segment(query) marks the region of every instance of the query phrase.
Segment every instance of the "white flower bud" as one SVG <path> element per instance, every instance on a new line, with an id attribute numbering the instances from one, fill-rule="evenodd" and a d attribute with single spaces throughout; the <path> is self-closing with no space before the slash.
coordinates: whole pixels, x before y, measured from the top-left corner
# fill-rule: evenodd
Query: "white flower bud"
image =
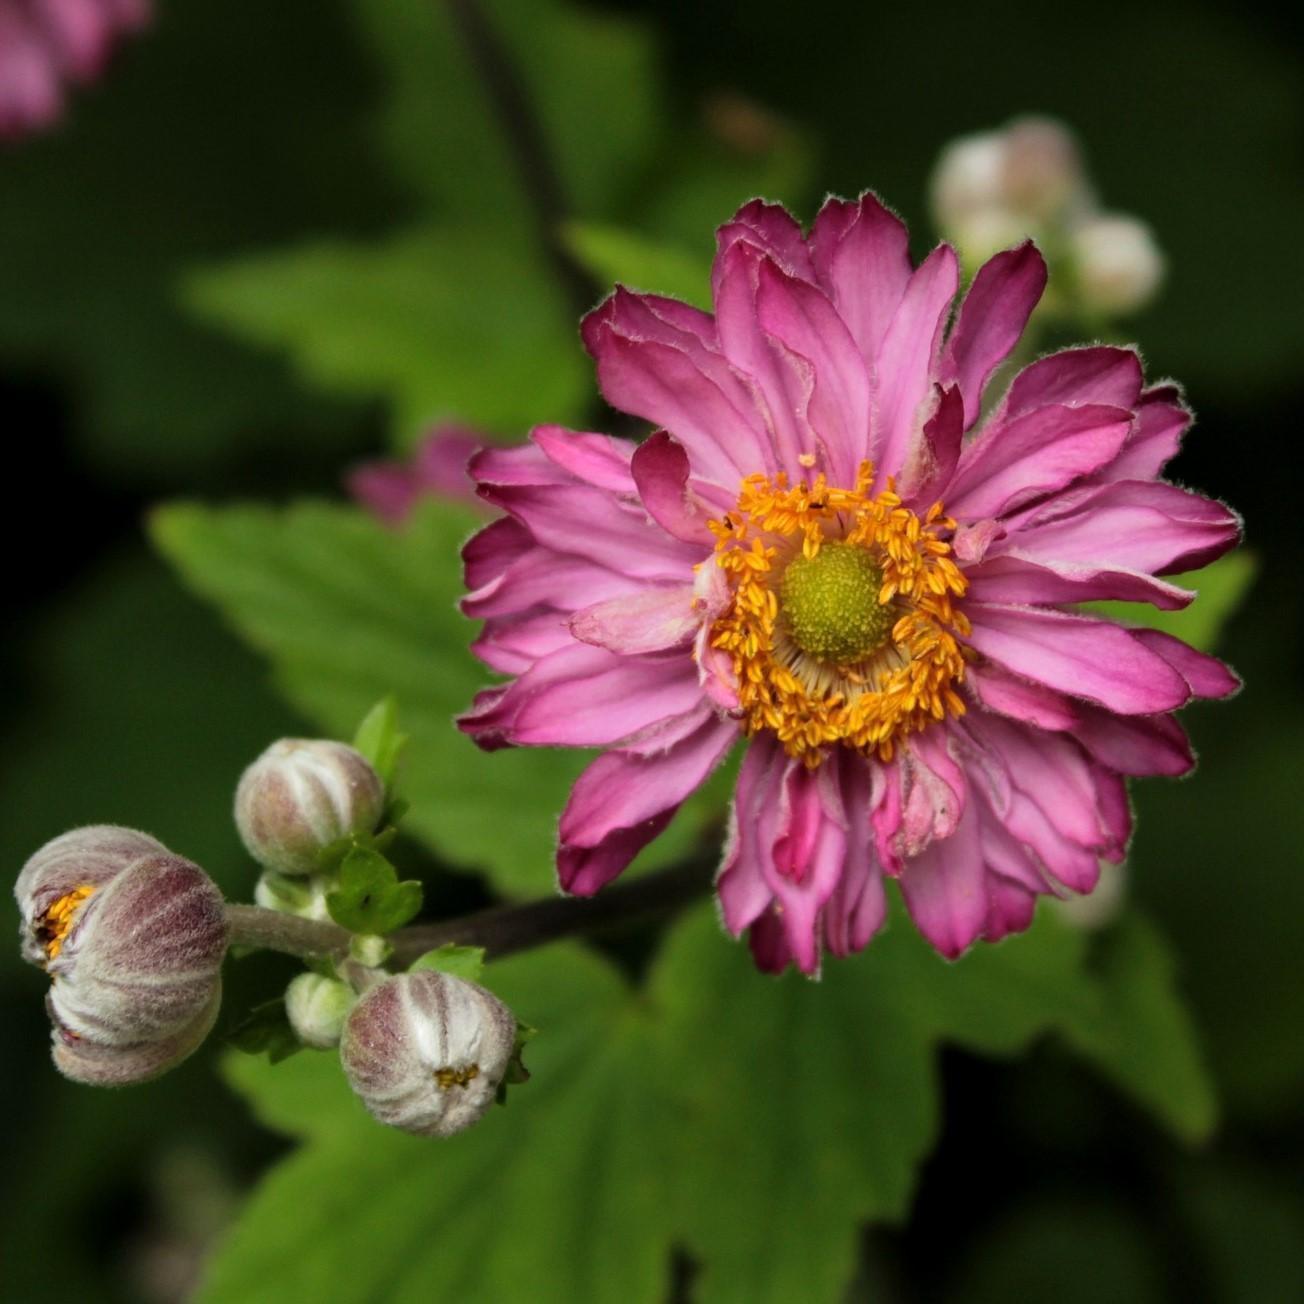
<path id="1" fill-rule="evenodd" d="M 255 887 L 254 902 L 259 906 L 311 920 L 326 921 L 330 919 L 326 898 L 329 889 L 328 880 L 320 876 L 302 877 L 285 876 L 274 871 L 266 871 L 260 877 Z"/>
<path id="2" fill-rule="evenodd" d="M 27 862 L 15 886 L 23 921 L 23 955 L 46 969 L 53 981 L 46 1005 L 55 1024 L 55 1060 L 62 1070 L 84 1081 L 126 1082 L 161 1072 L 193 1049 L 211 1026 L 220 1002 L 221 966 L 229 939 L 222 893 L 199 867 L 172 853 L 148 835 L 107 825 L 75 830 L 45 845 Z"/>
<path id="3" fill-rule="evenodd" d="M 1135 312 L 1150 301 L 1163 278 L 1165 262 L 1148 225 L 1133 217 L 1119 214 L 1105 214 L 1085 220 L 1071 232 L 1071 251 L 1076 263 L 1078 288 L 1081 302 L 1088 310 L 1110 316 Z"/>
<path id="4" fill-rule="evenodd" d="M 371 1114 L 383 1123 L 417 1135 L 446 1137 L 473 1125 L 491 1105 L 513 1055 L 517 1023 L 509 1009 L 486 989 L 439 971 L 421 970 L 387 979 L 361 996 L 346 1020 L 340 1055 L 347 1078 Z"/>
<path id="5" fill-rule="evenodd" d="M 347 835 L 371 833 L 382 816 L 385 800 L 384 785 L 370 763 L 353 748 L 335 741 L 285 739 L 272 744 L 242 775 L 235 796 L 235 821 L 247 850 L 261 866 L 287 875 L 314 873 L 320 851 Z"/>
<path id="6" fill-rule="evenodd" d="M 937 225 L 946 232 L 956 231 L 973 215 L 984 210 L 1006 208 L 1004 181 L 1006 151 L 1004 138 L 1000 132 L 983 132 L 960 137 L 945 146 L 934 169 L 931 181 L 932 208 Z"/>
<path id="7" fill-rule="evenodd" d="M 314 973 L 302 973 L 290 982 L 285 995 L 286 1014 L 293 1030 L 304 1044 L 316 1049 L 331 1049 L 339 1044 L 345 1020 L 357 997 L 346 983 Z"/>

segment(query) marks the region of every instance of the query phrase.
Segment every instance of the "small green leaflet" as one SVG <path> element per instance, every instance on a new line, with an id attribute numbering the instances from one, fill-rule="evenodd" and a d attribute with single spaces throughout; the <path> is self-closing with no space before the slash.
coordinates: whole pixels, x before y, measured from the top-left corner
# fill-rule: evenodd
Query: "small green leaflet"
<path id="1" fill-rule="evenodd" d="M 447 973 L 470 982 L 479 982 L 484 968 L 485 949 L 481 947 L 465 946 L 449 943 L 423 954 L 409 966 L 409 971 L 428 970 Z"/>
<path id="2" fill-rule="evenodd" d="M 326 905 L 335 922 L 355 933 L 383 936 L 403 926 L 419 913 L 423 895 L 420 883 L 412 880 L 400 882 L 394 867 L 379 852 L 365 848 L 356 848 L 345 856 L 340 866 L 337 888 L 327 894 Z"/>
<path id="3" fill-rule="evenodd" d="M 388 793 L 392 786 L 396 770 L 409 738 L 398 729 L 396 700 L 391 693 L 376 703 L 362 720 L 354 737 L 352 746 L 372 764 Z"/>
<path id="4" fill-rule="evenodd" d="M 290 1024 L 286 1012 L 284 1000 L 279 997 L 255 1006 L 228 1034 L 228 1042 L 240 1051 L 250 1055 L 266 1054 L 269 1063 L 276 1065 L 305 1048 Z"/>

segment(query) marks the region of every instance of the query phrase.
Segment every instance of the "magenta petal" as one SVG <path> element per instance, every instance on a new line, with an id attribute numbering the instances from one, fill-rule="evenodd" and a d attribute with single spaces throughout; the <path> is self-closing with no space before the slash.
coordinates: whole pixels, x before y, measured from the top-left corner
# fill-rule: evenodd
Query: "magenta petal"
<path id="1" fill-rule="evenodd" d="M 1101 565 L 1033 558 L 1016 551 L 989 558 L 968 572 L 970 601 L 1003 604 L 1062 604 L 1104 600 L 1147 602 L 1166 610 L 1184 608 L 1195 598 L 1195 592 L 1157 579 L 1146 573 Z"/>
<path id="2" fill-rule="evenodd" d="M 499 673 L 520 675 L 529 669 L 535 662 L 573 642 L 566 614 L 553 610 L 546 610 L 530 616 L 514 615 L 487 621 L 480 635 L 471 645 L 471 650 L 488 666 Z"/>
<path id="3" fill-rule="evenodd" d="M 1077 406 L 1092 404 L 1133 410 L 1140 398 L 1143 374 L 1141 361 L 1135 350 L 1108 346 L 1091 346 L 1060 351 L 1038 360 L 1022 370 L 1012 381 L 998 419 L 1007 421 L 1046 406 Z"/>
<path id="4" fill-rule="evenodd" d="M 1087 405 L 1080 407 L 1050 406 L 987 428 L 963 450 L 954 482 L 946 491 L 946 505 L 952 515 L 969 519 L 1001 516 L 1038 497 L 1056 490 L 1110 462 L 1126 439 L 1132 424 L 1131 413 L 1112 407 Z"/>
<path id="5" fill-rule="evenodd" d="M 782 205 L 755 198 L 743 206 L 717 234 L 717 243 L 723 247 L 740 237 L 757 245 L 789 275 L 813 282 L 814 274 L 805 238 L 800 226 Z"/>
<path id="6" fill-rule="evenodd" d="M 905 858 L 915 856 L 934 842 L 946 840 L 954 833 L 966 804 L 968 785 L 963 771 L 949 752 L 947 745 L 947 731 L 944 727 L 925 731 L 913 737 L 904 748 L 901 766 L 901 802 L 900 849 Z"/>
<path id="7" fill-rule="evenodd" d="M 509 695 L 515 708 L 509 735 L 516 744 L 543 746 L 604 746 L 632 739 L 666 719 L 681 715 L 701 703 L 702 697 L 692 660 L 684 654 L 661 657 L 625 657 L 582 643 L 572 644 L 544 659 L 516 681 Z"/>
<path id="8" fill-rule="evenodd" d="M 964 409 L 959 387 L 952 384 L 949 388 L 935 387 L 936 405 L 932 415 L 923 424 L 919 437 L 913 441 L 896 488 L 906 504 L 930 505 L 952 480 L 961 450 L 964 430 Z"/>
<path id="9" fill-rule="evenodd" d="M 898 881 L 909 913 L 924 937 L 945 956 L 954 960 L 982 933 L 986 925 L 989 905 L 983 856 L 976 815 L 967 809 L 953 835 L 946 840 L 934 843 L 908 862 Z"/>
<path id="10" fill-rule="evenodd" d="M 1185 733 L 1180 724 L 1171 716 L 1119 716 L 1085 704 L 1080 709 L 1080 719 L 1073 732 L 1074 737 L 1098 762 L 1119 773 L 1132 776 L 1164 775 L 1179 776 L 1188 773 L 1194 766 L 1195 760 Z"/>
<path id="11" fill-rule="evenodd" d="M 645 581 L 617 573 L 593 562 L 533 545 L 527 553 L 507 566 L 502 573 L 474 589 L 462 600 L 461 609 L 471 619 L 482 619 L 529 611 L 542 606 L 570 614 L 578 604 L 613 599 L 641 588 Z"/>
<path id="12" fill-rule="evenodd" d="M 616 494 L 631 494 L 634 490 L 629 463 L 636 447 L 631 441 L 591 432 L 576 432 L 557 425 L 543 425 L 531 431 L 531 439 L 553 463 L 586 483 Z"/>
<path id="13" fill-rule="evenodd" d="M 784 797 L 784 781 L 791 762 L 773 736 L 761 734 L 751 740 L 742 760 L 730 810 L 729 834 L 716 886 L 725 926 L 737 936 L 755 922 L 770 905 L 774 897 L 764 868 L 778 835 Z"/>
<path id="14" fill-rule="evenodd" d="M 819 279 L 857 343 L 868 366 L 873 367 L 887 331 L 900 305 L 912 275 L 908 234 L 904 224 L 868 191 L 856 203 L 830 198 L 821 209 L 813 225 L 810 242 L 814 266 Z"/>
<path id="15" fill-rule="evenodd" d="M 693 585 L 689 584 L 675 587 L 648 587 L 631 594 L 586 607 L 570 618 L 569 628 L 575 639 L 625 655 L 647 653 L 684 645 L 691 642 L 701 623 L 701 615 L 695 610 Z"/>
<path id="16" fill-rule="evenodd" d="M 665 530 L 677 539 L 709 549 L 714 545 L 715 537 L 706 524 L 712 514 L 710 507 L 689 487 L 690 463 L 684 448 L 665 431 L 657 431 L 637 449 L 631 465 L 637 491 L 649 515 Z"/>
<path id="17" fill-rule="evenodd" d="M 969 640 L 973 647 L 1015 673 L 1075 697 L 1085 698 L 1125 715 L 1155 714 L 1179 708 L 1191 696 L 1185 679 L 1160 655 L 1148 648 L 1138 634 L 1110 622 L 1050 610 L 969 603 L 965 609 L 974 627 Z"/>
<path id="18" fill-rule="evenodd" d="M 1015 248 L 996 255 L 980 268 L 962 302 L 942 358 L 939 378 L 943 384 L 957 382 L 964 399 L 964 427 L 969 429 L 979 417 L 983 392 L 990 376 L 1013 350 L 1046 286 L 1047 272 L 1044 259 L 1031 240 Z"/>
<path id="19" fill-rule="evenodd" d="M 827 948 L 836 955 L 846 956 L 863 949 L 885 922 L 887 905 L 882 872 L 874 851 L 874 832 L 871 824 L 872 794 L 871 769 L 859 757 L 840 750 L 826 763 L 838 766 L 847 828 L 844 861 L 841 876 L 823 911 L 824 942 Z"/>
<path id="20" fill-rule="evenodd" d="M 1164 659 L 1188 683 L 1190 693 L 1198 698 L 1217 699 L 1228 697 L 1240 689 L 1241 681 L 1234 671 L 1216 658 L 1196 650 L 1175 637 L 1154 629 L 1136 629 L 1132 635 L 1148 649 Z"/>
<path id="21" fill-rule="evenodd" d="M 989 663 L 974 663 L 966 669 L 965 684 L 983 706 L 996 713 L 1050 730 L 1071 730 L 1078 724 L 1082 707 L 1071 703 L 1061 695 L 1040 685 L 1010 674 Z"/>
<path id="22" fill-rule="evenodd" d="M 766 974 L 780 974 L 792 963 L 793 957 L 789 947 L 783 921 L 776 907 L 759 916 L 748 930 L 748 943 L 757 969 Z"/>
<path id="23" fill-rule="evenodd" d="M 664 829 L 680 804 L 706 780 L 737 738 L 737 725 L 711 717 L 669 750 L 653 755 L 635 755 L 614 751 L 598 757 L 579 777 L 561 819 L 557 866 L 563 889 L 579 895 L 591 895 L 621 872 L 636 854 Z"/>
<path id="24" fill-rule="evenodd" d="M 529 532 L 520 522 L 504 516 L 492 522 L 477 532 L 464 546 L 461 554 L 465 569 L 465 581 L 468 589 L 474 590 L 497 579 L 515 562 L 525 555 L 534 544 Z"/>
<path id="25" fill-rule="evenodd" d="M 824 469 L 832 483 L 853 485 L 860 462 L 868 456 L 870 389 L 865 364 L 853 338 L 823 292 L 808 282 L 785 274 L 772 260 L 761 261 L 758 270 L 757 313 L 762 329 L 811 365 L 814 379 L 809 408 L 810 420 L 825 450 Z"/>
<path id="26" fill-rule="evenodd" d="M 1137 410 L 1137 419 L 1134 429 L 1116 459 L 1100 473 L 1101 478 L 1116 480 L 1148 480 L 1158 475 L 1165 465 L 1176 455 L 1183 437 L 1193 418 L 1175 385 L 1161 385 L 1146 391 Z"/>
<path id="27" fill-rule="evenodd" d="M 486 497 L 483 486 L 524 486 L 565 485 L 573 483 L 573 478 L 567 471 L 553 463 L 542 449 L 533 444 L 522 444 L 509 447 L 488 446 L 473 455 L 468 464 L 469 475 L 481 486 L 480 497 Z"/>
<path id="28" fill-rule="evenodd" d="M 885 336 L 875 363 L 876 392 L 871 455 L 880 477 L 897 474 L 903 467 L 916 430 L 921 405 L 928 396 L 938 363 L 942 335 L 958 283 L 958 264 L 954 251 L 946 244 L 939 245 L 913 274 Z"/>

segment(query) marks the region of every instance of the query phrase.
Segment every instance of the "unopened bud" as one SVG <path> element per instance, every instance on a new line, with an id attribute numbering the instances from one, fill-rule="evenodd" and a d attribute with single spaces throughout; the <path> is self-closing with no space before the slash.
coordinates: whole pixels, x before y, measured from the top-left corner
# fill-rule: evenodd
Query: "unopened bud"
<path id="1" fill-rule="evenodd" d="M 385 800 L 384 785 L 372 766 L 356 749 L 335 741 L 286 739 L 274 743 L 243 773 L 236 792 L 235 818 L 241 839 L 258 864 L 284 874 L 311 874 L 317 869 L 320 851 L 348 835 L 371 833 L 382 816 Z"/>
<path id="2" fill-rule="evenodd" d="M 126 1082 L 157 1074 L 191 1052 L 210 1028 L 220 1002 L 220 969 L 229 938 L 222 893 L 199 867 L 172 853 L 150 836 L 111 825 L 74 830 L 47 844 L 29 859 L 15 886 L 22 917 L 23 956 L 45 968 L 53 980 L 46 1005 L 54 1022 L 55 1061 L 66 1073 L 83 1081 Z"/>
<path id="3" fill-rule="evenodd" d="M 1090 311 L 1109 316 L 1131 313 L 1146 305 L 1154 295 L 1163 277 L 1165 262 L 1149 227 L 1138 219 L 1122 214 L 1106 214 L 1088 219 L 1071 232 L 1071 250 L 1076 262 L 1078 289 L 1083 306 Z"/>
<path id="4" fill-rule="evenodd" d="M 339 1044 L 345 1020 L 357 997 L 346 983 L 314 973 L 302 973 L 290 982 L 285 995 L 286 1015 L 295 1033 L 305 1045 L 318 1049 L 329 1049 Z"/>
<path id="5" fill-rule="evenodd" d="M 321 921 L 330 920 L 326 897 L 329 889 L 327 880 L 319 876 L 303 877 L 288 876 L 267 870 L 260 877 L 255 887 L 254 902 L 259 906 L 303 918 Z"/>
<path id="6" fill-rule="evenodd" d="M 484 988 L 438 971 L 420 970 L 390 978 L 363 994 L 346 1019 L 340 1055 L 347 1078 L 371 1114 L 385 1124 L 422 1136 L 449 1136 L 474 1124 L 493 1103 L 514 1051 L 516 1023 L 510 1009 Z"/>

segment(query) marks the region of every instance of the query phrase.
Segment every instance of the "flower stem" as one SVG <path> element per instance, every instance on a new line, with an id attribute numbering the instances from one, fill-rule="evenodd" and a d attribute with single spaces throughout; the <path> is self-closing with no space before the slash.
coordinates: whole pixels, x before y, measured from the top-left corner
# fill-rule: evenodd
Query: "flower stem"
<path id="1" fill-rule="evenodd" d="M 497 907 L 456 919 L 408 926 L 390 935 L 394 963 L 404 967 L 425 952 L 447 944 L 481 946 L 492 960 L 566 937 L 588 935 L 608 928 L 672 914 L 710 891 L 713 862 L 698 858 L 606 891 L 596 898 L 556 897 L 522 904 Z M 352 933 L 333 923 L 309 920 L 256 906 L 227 905 L 232 945 L 274 950 L 304 958 L 323 957 L 341 961 L 348 955 Z"/>

